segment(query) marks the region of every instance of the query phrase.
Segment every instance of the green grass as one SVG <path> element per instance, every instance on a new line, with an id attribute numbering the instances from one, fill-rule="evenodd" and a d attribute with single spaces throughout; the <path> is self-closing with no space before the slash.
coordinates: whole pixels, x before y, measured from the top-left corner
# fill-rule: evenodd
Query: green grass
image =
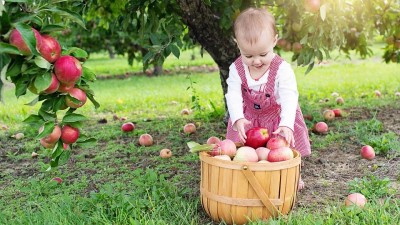
<path id="1" fill-rule="evenodd" d="M 31 93 L 16 100 L 12 89 L 8 88 L 5 93 L 5 104 L 0 104 L 0 124 L 8 124 L 9 132 L 0 131 L 0 144 L 13 143 L 0 164 L 10 165 L 0 172 L 0 224 L 201 224 L 208 220 L 201 211 L 198 195 L 199 171 L 192 171 L 199 161 L 196 155 L 187 153 L 186 143 L 190 141 L 203 142 L 211 135 L 223 137 L 226 128 L 221 120 L 224 114 L 224 102 L 218 72 L 191 74 L 171 75 L 155 77 L 133 76 L 123 80 L 98 80 L 92 85 L 96 100 L 102 105 L 98 110 L 90 103 L 76 111 L 91 118 L 83 129 L 86 134 L 96 137 L 99 142 L 97 147 L 74 148 L 73 158 L 65 165 L 45 173 L 47 155 L 34 138 L 36 131 L 21 123 L 29 114 L 36 113 L 39 105 L 33 107 L 24 105 L 35 97 Z M 305 68 L 294 67 L 297 78 L 303 112 L 312 114 L 315 121 L 322 119 L 321 112 L 327 108 L 339 107 L 345 109 L 364 107 L 371 110 L 388 105 L 397 106 L 400 99 L 393 94 L 400 89 L 399 65 L 370 61 L 354 63 L 335 63 L 315 67 L 311 73 L 304 75 Z M 343 207 L 343 198 L 330 202 L 328 206 L 313 208 L 298 208 L 288 216 L 268 221 L 267 224 L 399 224 L 400 203 L 388 190 L 384 180 L 371 180 L 350 182 L 351 190 L 360 190 L 370 187 L 369 192 L 379 193 L 379 197 L 369 196 L 369 203 L 364 210 Z M 330 122 L 337 129 L 326 136 L 312 135 L 315 149 L 323 149 L 334 143 L 340 143 L 354 136 L 360 144 L 366 135 L 376 135 L 381 146 L 391 149 L 398 147 L 398 136 L 383 132 L 379 120 L 371 119 L 354 123 L 348 120 Z M 99 74 L 118 74 L 133 70 L 127 65 L 124 58 L 109 60 L 99 55 L 88 60 L 87 65 Z M 136 123 L 135 133 L 120 133 L 120 122 L 111 120 L 114 113 Z M 153 146 L 143 147 L 137 145 L 139 134 L 150 133 L 159 138 Z M 193 107 L 192 96 L 195 92 L 201 110 L 187 117 L 181 117 L 180 109 Z M 182 126 L 188 122 L 196 122 L 200 132 L 194 136 L 182 135 Z M 182 60 L 183 65 L 213 64 L 209 57 L 191 62 L 188 52 Z M 158 157 L 158 152 L 164 147 L 173 149 L 174 156 L 168 162 Z M 8 137 L 17 132 L 23 132 L 27 135 L 23 142 L 17 142 Z M 331 92 L 338 92 L 345 100 L 345 105 L 337 106 Z M 40 153 L 39 160 L 29 161 L 32 149 Z M 172 68 L 178 65 L 178 60 L 169 59 L 165 68 Z M 63 177 L 64 181 L 60 186 L 50 180 L 56 176 Z M 377 89 L 383 93 L 382 98 L 376 98 L 373 92 Z M 108 124 L 97 124 L 98 119 L 107 118 Z M 259 220 L 249 224 L 262 224 Z M 136 64 L 135 68 L 140 70 L 140 66 Z M 188 89 L 193 81 L 193 88 Z"/>

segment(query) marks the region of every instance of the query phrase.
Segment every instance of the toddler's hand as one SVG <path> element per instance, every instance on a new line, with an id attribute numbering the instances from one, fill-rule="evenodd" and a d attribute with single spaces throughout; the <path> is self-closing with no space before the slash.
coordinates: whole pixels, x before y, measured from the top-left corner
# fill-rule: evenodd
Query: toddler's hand
<path id="1" fill-rule="evenodd" d="M 294 147 L 295 146 L 295 142 L 293 134 L 293 132 L 290 128 L 282 126 L 280 127 L 278 127 L 276 131 L 273 132 L 273 134 L 277 134 L 285 138 L 289 145 Z"/>
<path id="2" fill-rule="evenodd" d="M 245 143 L 246 141 L 246 137 L 247 139 L 245 132 L 245 126 L 249 124 L 251 124 L 251 122 L 244 118 L 241 119 L 237 120 L 234 125 L 235 127 L 236 125 L 237 132 L 238 130 L 240 141 L 241 139 L 242 143 Z"/>

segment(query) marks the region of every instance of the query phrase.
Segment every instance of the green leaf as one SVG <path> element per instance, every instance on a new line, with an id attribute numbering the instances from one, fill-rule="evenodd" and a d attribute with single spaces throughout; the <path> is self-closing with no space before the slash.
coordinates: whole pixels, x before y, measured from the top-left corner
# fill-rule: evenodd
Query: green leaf
<path id="1" fill-rule="evenodd" d="M 56 115 L 45 111 L 41 108 L 39 111 L 39 115 L 46 121 L 54 121 L 54 120 L 56 117 Z"/>
<path id="2" fill-rule="evenodd" d="M 314 62 L 313 62 L 310 64 L 309 65 L 305 73 L 306 74 L 307 74 L 312 70 L 314 66 Z"/>
<path id="3" fill-rule="evenodd" d="M 39 124 L 37 123 L 43 124 L 45 122 L 42 118 L 41 116 L 32 114 L 29 116 L 24 120 L 23 121 L 24 123 L 33 124 Z"/>
<path id="4" fill-rule="evenodd" d="M 16 88 L 15 86 L 15 95 L 17 98 L 21 96 L 26 94 L 26 91 L 28 87 L 29 82 L 28 77 L 24 77 L 24 76 L 20 78 L 15 84 Z"/>
<path id="5" fill-rule="evenodd" d="M 51 158 L 59 158 L 60 155 L 64 152 L 63 145 L 61 141 L 58 141 L 52 152 Z"/>
<path id="6" fill-rule="evenodd" d="M 93 95 L 89 93 L 89 95 L 87 92 L 87 98 L 89 98 L 89 99 L 94 105 L 96 109 L 100 107 L 100 104 L 94 99 Z"/>
<path id="7" fill-rule="evenodd" d="M 97 144 L 97 139 L 93 138 L 89 138 L 84 140 L 77 139 L 79 140 L 75 143 L 79 144 L 79 146 L 85 148 L 92 147 Z"/>
<path id="8" fill-rule="evenodd" d="M 34 62 L 39 68 L 46 69 L 46 70 L 50 69 L 51 65 L 47 60 L 40 56 L 36 56 L 38 57 L 35 57 Z"/>
<path id="9" fill-rule="evenodd" d="M 190 149 L 196 146 L 199 146 L 200 144 L 196 142 L 192 141 L 188 142 L 187 141 L 187 145 Z"/>
<path id="10" fill-rule="evenodd" d="M 72 113 L 71 114 L 67 114 L 63 117 L 62 122 L 63 123 L 69 123 L 67 124 L 81 121 L 86 121 L 87 119 L 86 117 L 80 114 Z"/>
<path id="11" fill-rule="evenodd" d="M 0 42 L 0 53 L 13 54 L 17 55 L 21 55 L 21 54 L 18 49 L 18 48 L 12 45 L 2 42 Z"/>
<path id="12" fill-rule="evenodd" d="M 52 76 L 49 71 L 45 73 L 37 76 L 34 82 L 34 85 L 39 93 L 45 90 L 50 86 L 52 80 Z"/>
<path id="13" fill-rule="evenodd" d="M 22 65 L 24 60 L 21 57 L 17 57 L 17 58 L 13 60 L 11 65 L 8 67 L 6 75 L 8 77 L 13 77 L 19 75 L 21 72 Z"/>
<path id="14" fill-rule="evenodd" d="M 90 81 L 95 81 L 96 79 L 96 75 L 93 71 L 88 68 L 84 66 L 82 66 L 82 76 L 85 80 Z"/>
<path id="15" fill-rule="evenodd" d="M 25 105 L 34 106 L 39 100 L 39 96 L 38 96 L 35 98 L 30 102 L 25 104 Z"/>
<path id="16" fill-rule="evenodd" d="M 36 38 L 34 33 L 31 27 L 28 25 L 22 23 L 18 23 L 16 24 L 15 25 L 16 29 L 20 32 L 23 39 L 26 44 L 30 50 L 33 55 L 40 55 L 36 48 Z"/>
<path id="17" fill-rule="evenodd" d="M 38 134 L 35 138 L 38 140 L 40 140 L 40 139 L 45 137 L 52 133 L 52 130 L 53 132 L 55 126 L 55 122 L 51 121 L 47 122 L 46 122 L 42 125 L 43 127 L 43 131 Z"/>
<path id="18" fill-rule="evenodd" d="M 64 150 L 63 148 L 63 152 L 59 155 L 59 158 L 58 165 L 63 165 L 68 162 L 69 159 L 71 155 L 71 151 L 69 150 Z"/>
<path id="19" fill-rule="evenodd" d="M 49 10 L 51 11 L 61 16 L 61 17 L 65 17 L 70 20 L 74 22 L 75 22 L 81 26 L 81 27 L 86 28 L 83 20 L 81 16 L 77 13 L 67 9 L 54 7 Z"/>
<path id="20" fill-rule="evenodd" d="M 180 51 L 178 47 L 176 45 L 172 44 L 168 46 L 170 47 L 168 48 L 170 48 L 172 53 L 173 53 L 176 58 L 179 58 L 180 56 Z"/>
<path id="21" fill-rule="evenodd" d="M 45 26 L 41 28 L 40 32 L 43 33 L 49 33 L 59 31 L 63 31 L 65 28 L 65 26 L 53 24 L 49 24 L 51 25 L 45 25 Z"/>
<path id="22" fill-rule="evenodd" d="M 88 53 L 84 50 L 80 48 L 74 47 L 68 49 L 66 54 L 71 55 L 78 59 L 80 61 L 86 61 L 86 60 L 88 57 Z"/>

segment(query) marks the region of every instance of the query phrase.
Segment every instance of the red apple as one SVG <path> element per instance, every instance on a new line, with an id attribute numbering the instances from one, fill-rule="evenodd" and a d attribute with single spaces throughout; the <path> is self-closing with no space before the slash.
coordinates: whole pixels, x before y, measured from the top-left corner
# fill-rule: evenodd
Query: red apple
<path id="1" fill-rule="evenodd" d="M 49 143 L 49 144 L 53 144 L 55 143 L 60 139 L 61 135 L 61 129 L 59 125 L 55 125 L 53 131 L 47 136 L 43 138 L 43 141 Z M 42 125 L 39 129 L 39 133 L 42 133 L 44 129 L 44 128 Z"/>
<path id="2" fill-rule="evenodd" d="M 44 148 L 49 149 L 53 149 L 55 145 L 55 143 L 47 143 L 44 139 L 43 137 L 41 140 L 40 138 L 40 143 Z"/>
<path id="3" fill-rule="evenodd" d="M 209 137 L 206 143 L 209 144 L 217 144 L 221 141 L 218 137 L 212 136 L 210 137 Z"/>
<path id="4" fill-rule="evenodd" d="M 295 53 L 300 53 L 302 49 L 302 45 L 298 42 L 294 42 L 296 43 L 293 43 L 292 47 L 292 51 Z"/>
<path id="5" fill-rule="evenodd" d="M 65 101 L 66 99 L 66 105 L 72 108 L 78 108 L 82 106 L 86 103 L 87 99 L 86 93 L 82 90 L 78 88 L 72 88 L 72 89 L 68 91 L 69 95 L 67 95 Z M 74 98 L 80 101 L 80 103 L 75 103 L 72 99 Z"/>
<path id="6" fill-rule="evenodd" d="M 163 158 L 170 158 L 172 155 L 172 151 L 169 149 L 162 149 L 160 152 L 160 157 Z"/>
<path id="7" fill-rule="evenodd" d="M 63 143 L 67 144 L 71 144 L 76 142 L 79 137 L 79 135 L 80 133 L 78 128 L 73 127 L 69 125 L 64 125 L 61 130 L 61 139 Z"/>
<path id="8" fill-rule="evenodd" d="M 266 147 L 271 150 L 277 149 L 281 147 L 289 147 L 289 145 L 286 140 L 282 137 L 281 136 L 278 136 L 271 138 L 267 143 Z"/>
<path id="9" fill-rule="evenodd" d="M 44 93 L 49 94 L 55 93 L 59 88 L 60 84 L 60 83 L 57 79 L 57 78 L 54 73 L 52 73 L 52 77 L 51 82 L 48 88 L 43 91 Z"/>
<path id="10" fill-rule="evenodd" d="M 78 80 L 79 80 L 82 74 L 82 66 L 80 62 L 74 57 L 69 55 L 64 55 L 66 56 L 61 56 L 54 64 L 54 71 L 56 75 L 58 80 L 62 83 L 69 84 L 73 84 Z"/>
<path id="11" fill-rule="evenodd" d="M 310 114 L 307 114 L 303 115 L 303 117 L 305 120 L 312 121 L 313 120 L 313 116 Z"/>
<path id="12" fill-rule="evenodd" d="M 367 200 L 364 195 L 363 195 L 359 193 L 353 193 L 349 195 L 348 195 L 346 199 L 345 200 L 345 205 L 348 206 L 355 205 L 359 207 L 363 208 L 367 201 Z"/>
<path id="13" fill-rule="evenodd" d="M 234 156 L 233 161 L 244 162 L 258 162 L 258 156 L 254 148 L 248 146 L 244 146 L 237 149 L 237 151 L 235 157 Z"/>
<path id="14" fill-rule="evenodd" d="M 335 117 L 342 117 L 342 110 L 338 108 L 334 109 L 333 110 Z"/>
<path id="15" fill-rule="evenodd" d="M 247 146 L 249 146 L 253 148 L 264 147 L 267 143 L 269 139 L 269 133 L 267 129 L 262 127 L 254 127 L 246 131 L 246 136 L 247 136 L 245 144 Z"/>
<path id="16" fill-rule="evenodd" d="M 54 38 L 48 35 L 42 35 L 41 40 L 42 38 L 42 43 L 40 48 L 39 51 L 44 59 L 51 63 L 55 62 L 61 55 L 61 47 L 57 40 Z"/>
<path id="17" fill-rule="evenodd" d="M 151 135 L 149 134 L 142 134 L 139 138 L 139 144 L 142 146 L 149 146 L 153 145 L 153 139 Z"/>
<path id="18" fill-rule="evenodd" d="M 195 124 L 191 123 L 189 123 L 185 125 L 183 129 L 185 131 L 183 132 L 187 134 L 191 134 L 195 132 L 196 132 L 196 128 Z"/>
<path id="19" fill-rule="evenodd" d="M 57 91 L 63 93 L 68 93 L 73 87 L 74 89 L 75 84 L 74 83 L 70 84 L 68 84 L 60 83 L 59 87 Z"/>
<path id="20" fill-rule="evenodd" d="M 344 104 L 344 99 L 341 97 L 337 97 L 336 99 L 336 103 L 340 105 Z"/>
<path id="21" fill-rule="evenodd" d="M 312 129 L 313 132 L 319 134 L 327 134 L 328 132 L 328 125 L 324 122 L 319 122 L 315 124 Z"/>
<path id="22" fill-rule="evenodd" d="M 276 162 L 285 161 L 294 158 L 294 155 L 292 149 L 288 147 L 282 147 L 275 149 L 271 149 L 268 155 L 268 161 L 271 162 Z"/>
<path id="23" fill-rule="evenodd" d="M 333 110 L 328 109 L 323 111 L 323 116 L 325 120 L 329 121 L 334 120 L 335 116 L 335 114 Z"/>
<path id="24" fill-rule="evenodd" d="M 375 158 L 375 154 L 374 150 L 371 146 L 367 145 L 366 145 L 362 147 L 360 152 L 361 156 L 365 159 L 371 160 Z"/>
<path id="25" fill-rule="evenodd" d="M 282 49 L 285 48 L 288 42 L 286 39 L 284 39 L 280 38 L 279 40 L 278 38 L 277 45 L 278 47 Z"/>
<path id="26" fill-rule="evenodd" d="M 11 31 L 9 39 L 10 44 L 16 46 L 23 55 L 30 55 L 31 53 L 31 51 L 24 40 L 23 39 L 21 33 L 16 29 L 15 29 Z M 36 39 L 36 49 L 40 49 L 42 41 L 42 38 L 40 34 L 36 29 L 32 28 L 33 31 Z"/>
<path id="27" fill-rule="evenodd" d="M 267 160 L 269 152 L 270 152 L 270 149 L 269 149 L 265 147 L 258 147 L 256 150 L 257 156 L 258 154 L 258 159 L 259 161 L 263 160 Z"/>
<path id="28" fill-rule="evenodd" d="M 51 180 L 54 181 L 58 183 L 59 184 L 61 184 L 63 180 L 59 177 L 56 177 Z"/>
<path id="29" fill-rule="evenodd" d="M 69 146 L 69 144 L 63 143 L 63 148 L 64 150 L 68 150 Z"/>
<path id="30" fill-rule="evenodd" d="M 305 0 L 305 9 L 310 12 L 313 13 L 315 13 L 319 11 L 320 7 L 320 0 Z"/>
<path id="31" fill-rule="evenodd" d="M 126 122 L 128 123 L 124 123 L 121 127 L 121 130 L 124 132 L 130 132 L 134 130 L 135 129 L 135 125 L 131 122 Z"/>

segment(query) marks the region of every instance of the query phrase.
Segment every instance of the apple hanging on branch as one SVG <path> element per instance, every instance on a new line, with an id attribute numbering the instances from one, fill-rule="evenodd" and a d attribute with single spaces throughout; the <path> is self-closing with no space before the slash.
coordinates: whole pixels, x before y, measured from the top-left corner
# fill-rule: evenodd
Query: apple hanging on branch
<path id="1" fill-rule="evenodd" d="M 0 30 L 1 34 L 0 69 L 1 73 L 0 86 L 0 98 L 3 102 L 2 89 L 5 81 L 15 84 L 15 95 L 18 99 L 29 91 L 35 94 L 35 98 L 26 105 L 32 106 L 41 103 L 38 113 L 29 116 L 23 121 L 39 131 L 36 137 L 38 144 L 43 146 L 44 152 L 49 155 L 50 163 L 48 170 L 63 164 L 69 159 L 73 145 L 93 145 L 96 140 L 83 134 L 80 129 L 88 118 L 75 112 L 76 108 L 84 107 L 88 98 L 97 109 L 100 105 L 94 98 L 94 94 L 89 85 L 96 80 L 96 75 L 83 65 L 88 57 L 87 52 L 82 49 L 74 47 L 63 47 L 53 35 L 65 29 L 65 27 L 49 23 L 49 20 L 40 20 L 48 22 L 38 24 L 36 20 L 30 18 L 38 18 L 42 17 L 51 18 L 58 14 L 69 15 L 72 21 L 84 26 L 83 19 L 69 10 L 61 8 L 44 10 L 46 14 L 35 14 L 35 10 L 17 11 L 11 15 L 7 12 L 14 12 L 18 6 L 5 3 L 2 17 L 4 25 Z M 29 18 L 22 22 L 14 22 L 16 17 L 23 17 Z M 57 112 L 66 110 L 61 118 Z M 25 7 L 36 7 L 31 4 Z M 64 149 L 66 145 L 70 146 Z"/>

